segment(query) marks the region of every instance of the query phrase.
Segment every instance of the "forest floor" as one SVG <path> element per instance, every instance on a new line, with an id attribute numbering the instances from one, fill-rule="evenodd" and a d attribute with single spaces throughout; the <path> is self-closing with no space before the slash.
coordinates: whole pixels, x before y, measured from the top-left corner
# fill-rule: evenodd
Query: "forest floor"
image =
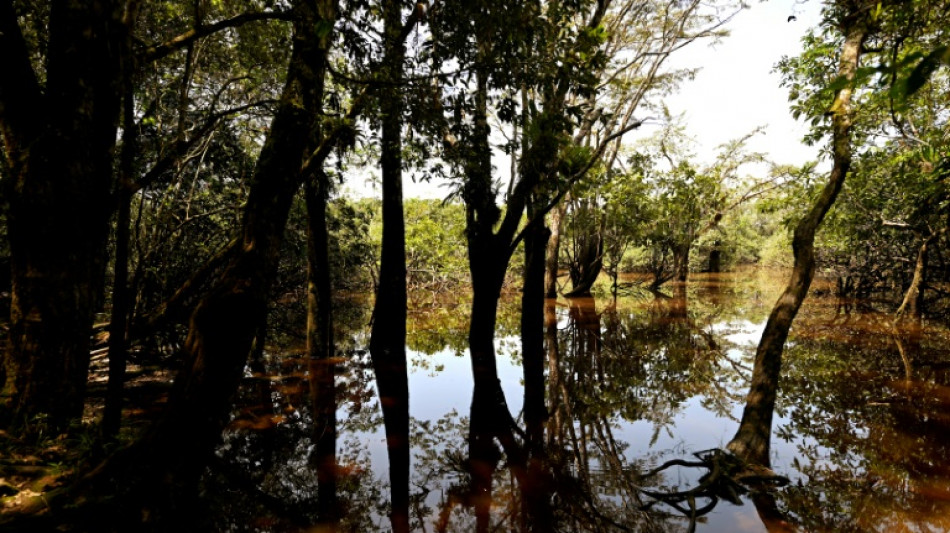
<path id="1" fill-rule="evenodd" d="M 80 474 L 99 462 L 115 449 L 132 441 L 161 413 L 171 387 L 173 372 L 161 367 L 129 364 L 125 391 L 122 428 L 115 442 L 104 446 L 99 434 L 98 420 L 104 407 L 108 374 L 108 358 L 104 355 L 97 355 L 94 351 L 91 365 L 86 406 L 82 421 L 63 434 L 51 434 L 40 422 L 15 435 L 0 429 L 0 515 L 19 512 L 35 505 L 38 497 L 69 484 Z"/>

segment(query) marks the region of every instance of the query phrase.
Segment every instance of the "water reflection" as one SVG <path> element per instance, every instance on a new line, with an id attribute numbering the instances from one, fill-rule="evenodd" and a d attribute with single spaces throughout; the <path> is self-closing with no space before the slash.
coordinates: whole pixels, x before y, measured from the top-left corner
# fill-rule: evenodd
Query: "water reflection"
<path id="1" fill-rule="evenodd" d="M 694 453 L 723 446 L 737 426 L 758 333 L 779 288 L 764 278 L 720 274 L 697 277 L 663 295 L 634 292 L 620 298 L 549 300 L 545 308 L 544 423 L 529 430 L 521 406 L 538 398 L 523 398 L 517 294 L 502 300 L 498 323 L 498 378 L 517 422 L 507 446 L 470 449 L 473 382 L 465 347 L 466 318 L 448 302 L 433 302 L 409 324 L 412 467 L 411 524 L 418 531 L 689 531 L 693 522 L 699 531 L 781 531 L 950 530 L 950 370 L 950 333 L 926 321 L 916 329 L 895 329 L 884 315 L 862 313 L 819 298 L 807 300 L 787 347 L 772 448 L 772 468 L 793 480 L 787 487 L 744 493 L 724 481 L 711 491 L 658 500 L 655 494 L 686 494 L 717 474 L 697 464 Z M 299 531 L 318 523 L 319 478 L 311 463 L 316 451 L 310 434 L 315 422 L 308 400 L 306 364 L 291 354 L 268 357 L 264 374 L 249 375 L 217 463 L 205 478 L 218 531 Z M 335 366 L 337 507 L 340 531 L 387 531 L 389 496 L 385 438 L 368 358 L 361 348 L 365 333 L 354 332 Z"/>

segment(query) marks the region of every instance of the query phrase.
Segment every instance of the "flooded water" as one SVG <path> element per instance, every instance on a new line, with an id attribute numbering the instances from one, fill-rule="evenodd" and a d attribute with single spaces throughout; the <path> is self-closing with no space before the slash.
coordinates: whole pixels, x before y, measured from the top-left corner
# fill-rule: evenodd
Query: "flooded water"
<path id="1" fill-rule="evenodd" d="M 686 491 L 699 484 L 707 468 L 677 465 L 652 476 L 643 475 L 673 459 L 692 464 L 707 450 L 725 447 L 739 425 L 756 344 L 785 278 L 774 273 L 746 272 L 738 274 L 693 275 L 689 283 L 659 296 L 630 288 L 617 298 L 560 300 L 548 302 L 544 400 L 548 415 L 543 425 L 544 475 L 531 481 L 503 460 L 493 472 L 490 531 L 525 530 L 525 485 L 541 485 L 546 514 L 544 528 L 559 531 L 689 531 L 725 532 L 744 531 L 950 531 L 950 334 L 942 324 L 926 322 L 914 327 L 895 327 L 891 316 L 821 295 L 810 295 L 796 321 L 786 349 L 771 445 L 772 468 L 791 482 L 774 490 L 694 498 L 692 512 L 685 498 L 675 505 L 654 495 Z M 223 531 L 300 531 L 316 520 L 318 493 L 305 361 L 290 350 L 268 357 L 265 374 L 249 374 L 231 425 L 205 482 L 217 528 Z M 467 300 L 431 302 L 429 295 L 416 295 L 409 329 L 411 445 L 411 524 L 419 532 L 476 530 L 468 439 L 473 389 L 472 370 L 467 351 Z M 337 475 L 335 505 L 341 531 L 386 531 L 390 529 L 386 439 L 363 329 L 337 333 L 341 358 L 336 361 Z M 524 378 L 518 334 L 520 294 L 501 301 L 496 339 L 499 379 L 511 414 L 523 429 Z"/>

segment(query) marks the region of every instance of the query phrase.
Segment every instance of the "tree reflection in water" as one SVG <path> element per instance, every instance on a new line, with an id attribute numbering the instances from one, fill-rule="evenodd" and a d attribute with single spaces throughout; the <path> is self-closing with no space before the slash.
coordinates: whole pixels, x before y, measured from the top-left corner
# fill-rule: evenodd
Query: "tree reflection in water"
<path id="1" fill-rule="evenodd" d="M 692 453 L 722 445 L 737 425 L 758 328 L 775 291 L 754 279 L 703 275 L 663 296 L 636 293 L 613 300 L 574 299 L 548 302 L 545 311 L 544 418 L 539 446 L 529 445 L 526 428 L 513 432 L 524 455 L 513 459 L 497 450 L 491 472 L 491 499 L 483 506 L 482 527 L 498 531 L 688 531 L 692 514 L 699 531 L 735 531 L 741 523 L 761 531 L 811 531 L 919 529 L 950 530 L 950 450 L 945 437 L 950 431 L 949 333 L 925 322 L 919 331 L 895 330 L 880 315 L 851 313 L 819 298 L 806 305 L 791 338 L 776 415 L 773 466 L 794 481 L 788 486 L 747 492 L 700 463 Z M 249 378 L 216 465 L 205 478 L 218 529 L 232 531 L 304 531 L 318 519 L 317 477 L 308 464 L 312 418 L 307 401 L 305 364 L 289 356 L 272 359 L 266 375 Z M 413 450 L 411 520 L 415 531 L 474 531 L 477 527 L 475 478 L 468 443 L 472 378 L 464 352 L 466 321 L 463 313 L 425 312 L 410 323 Z M 339 531 L 386 531 L 389 500 L 382 429 L 368 358 L 360 352 L 360 333 L 347 347 L 337 380 Z M 498 322 L 499 376 L 516 415 L 521 408 L 517 298 L 503 299 Z"/>

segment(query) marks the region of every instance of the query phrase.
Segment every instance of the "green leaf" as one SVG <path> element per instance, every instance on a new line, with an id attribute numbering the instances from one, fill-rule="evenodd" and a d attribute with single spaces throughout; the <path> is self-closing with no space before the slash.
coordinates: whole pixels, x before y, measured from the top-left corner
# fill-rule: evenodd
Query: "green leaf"
<path id="1" fill-rule="evenodd" d="M 905 97 L 911 96 L 924 86 L 930 78 L 933 72 L 942 64 L 950 64 L 950 46 L 945 45 L 936 48 L 924 57 L 916 66 L 907 79 L 905 93 Z"/>

